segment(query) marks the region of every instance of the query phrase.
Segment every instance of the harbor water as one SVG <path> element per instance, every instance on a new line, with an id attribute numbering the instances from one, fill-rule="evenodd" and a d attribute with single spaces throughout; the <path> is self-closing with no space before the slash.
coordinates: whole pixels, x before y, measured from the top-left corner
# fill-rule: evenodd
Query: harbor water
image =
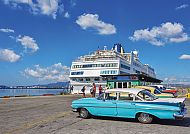
<path id="1" fill-rule="evenodd" d="M 49 94 L 57 95 L 61 93 L 65 93 L 69 91 L 66 89 L 0 89 L 0 97 L 9 96 L 13 97 L 16 96 L 38 96 L 42 95 Z"/>

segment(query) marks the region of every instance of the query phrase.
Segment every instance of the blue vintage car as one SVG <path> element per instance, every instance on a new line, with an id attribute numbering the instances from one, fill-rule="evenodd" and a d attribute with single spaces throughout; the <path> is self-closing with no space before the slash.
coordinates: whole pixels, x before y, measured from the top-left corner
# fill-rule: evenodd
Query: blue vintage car
<path id="1" fill-rule="evenodd" d="M 73 101 L 71 106 L 74 112 L 79 112 L 79 116 L 82 118 L 89 118 L 91 115 L 98 116 L 121 117 L 126 118 L 136 118 L 142 123 L 151 123 L 155 117 L 161 119 L 183 119 L 187 109 L 185 107 L 185 103 L 184 105 L 185 98 L 158 98 L 154 95 L 147 91 L 143 89 L 132 88 L 128 88 L 126 89 L 111 89 L 107 90 L 97 98 L 84 98 L 77 100 Z"/>

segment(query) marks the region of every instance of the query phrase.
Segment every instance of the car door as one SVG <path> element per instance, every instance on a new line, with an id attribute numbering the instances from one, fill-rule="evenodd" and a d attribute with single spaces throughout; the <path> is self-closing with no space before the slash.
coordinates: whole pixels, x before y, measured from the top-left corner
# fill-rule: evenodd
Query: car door
<path id="1" fill-rule="evenodd" d="M 118 115 L 116 116 L 120 117 L 133 118 L 135 117 L 136 109 L 135 102 L 133 100 L 133 96 L 134 98 L 133 94 L 125 93 L 120 93 L 119 98 L 119 100 L 117 102 L 117 111 Z"/>
<path id="2" fill-rule="evenodd" d="M 100 116 L 116 116 L 117 114 L 117 107 L 116 109 L 117 105 L 116 107 L 117 101 L 117 97 L 116 93 L 111 93 L 113 94 L 107 93 L 106 92 L 106 97 L 103 99 L 99 99 L 96 104 L 95 111 L 96 109 L 96 114 Z"/>

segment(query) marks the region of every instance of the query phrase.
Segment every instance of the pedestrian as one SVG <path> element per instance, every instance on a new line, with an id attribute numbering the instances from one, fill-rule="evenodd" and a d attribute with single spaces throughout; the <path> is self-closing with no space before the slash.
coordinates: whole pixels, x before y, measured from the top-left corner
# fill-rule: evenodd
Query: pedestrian
<path id="1" fill-rule="evenodd" d="M 99 97 L 102 93 L 102 89 L 103 91 L 101 84 L 99 86 Z"/>
<path id="2" fill-rule="evenodd" d="M 105 90 L 109 89 L 108 84 L 105 85 L 107 86 L 103 89 Z"/>
<path id="3" fill-rule="evenodd" d="M 94 91 L 93 84 L 91 88 L 90 86 L 90 91 L 91 97 L 93 97 L 93 93 Z"/>
<path id="4" fill-rule="evenodd" d="M 81 89 L 82 95 L 83 93 L 83 98 L 87 97 L 85 95 L 86 86 L 82 86 L 84 87 Z"/>
<path id="5" fill-rule="evenodd" d="M 70 89 L 70 93 L 74 92 L 73 91 L 73 88 L 75 87 L 71 86 Z"/>
<path id="6" fill-rule="evenodd" d="M 95 97 L 96 91 L 96 86 L 94 82 L 93 84 L 93 97 Z"/>
<path id="7" fill-rule="evenodd" d="M 103 92 L 105 92 L 108 88 L 109 90 L 108 85 L 107 83 L 106 85 L 103 89 Z"/>

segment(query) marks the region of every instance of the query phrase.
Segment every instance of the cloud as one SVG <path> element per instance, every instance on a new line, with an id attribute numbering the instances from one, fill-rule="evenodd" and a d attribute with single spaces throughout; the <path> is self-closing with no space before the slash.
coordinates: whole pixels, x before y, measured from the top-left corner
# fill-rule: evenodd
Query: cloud
<path id="1" fill-rule="evenodd" d="M 114 25 L 106 23 L 100 20 L 99 21 L 99 16 L 96 14 L 84 14 L 80 16 L 79 16 L 77 20 L 76 19 L 76 23 L 80 26 L 81 26 L 82 29 L 86 30 L 88 28 L 92 28 L 98 31 L 99 34 L 104 35 L 114 34 L 116 33 L 116 29 Z"/>
<path id="2" fill-rule="evenodd" d="M 56 15 L 58 8 L 58 0 L 37 0 L 38 2 L 38 4 L 36 5 L 39 9 L 41 14 L 48 15 L 52 15 L 53 18 L 56 19 Z"/>
<path id="3" fill-rule="evenodd" d="M 179 59 L 188 60 L 190 60 L 190 55 L 188 55 L 184 54 L 180 56 Z"/>
<path id="4" fill-rule="evenodd" d="M 184 5 L 181 5 L 177 7 L 176 6 L 176 10 L 178 10 L 186 8 L 190 5 L 186 4 L 182 4 Z"/>
<path id="5" fill-rule="evenodd" d="M 170 38 L 169 41 L 171 42 L 178 43 L 188 41 L 190 38 L 186 33 L 182 33 L 179 37 Z"/>
<path id="6" fill-rule="evenodd" d="M 70 0 L 70 3 L 71 7 L 77 6 L 76 5 L 76 0 Z"/>
<path id="7" fill-rule="evenodd" d="M 27 76 L 39 79 L 39 80 L 43 80 L 60 81 L 67 81 L 69 80 L 69 76 L 70 68 L 61 64 L 62 63 L 59 63 L 52 65 L 48 67 L 42 68 L 44 67 L 40 67 L 40 65 L 35 65 L 33 69 L 29 68 L 26 68 L 24 71 L 24 75 Z"/>
<path id="8" fill-rule="evenodd" d="M 17 42 L 18 42 L 23 46 L 25 50 L 23 52 L 27 53 L 29 52 L 33 53 L 37 51 L 38 50 L 39 50 L 38 44 L 36 43 L 36 39 L 35 41 L 32 37 L 28 36 L 22 36 L 20 35 L 16 37 L 16 36 L 9 35 L 8 37 L 16 41 Z M 23 57 L 23 54 L 17 55 L 19 54 L 16 54 L 13 50 L 5 49 L 0 49 L 0 61 L 16 62 L 17 61 L 21 58 L 22 55 Z M 16 32 L 14 30 L 10 29 L 6 28 L 8 29 L 0 29 L 0 32 L 12 33 Z"/>
<path id="9" fill-rule="evenodd" d="M 11 29 L 5 28 L 7 29 L 2 29 L 4 28 L 0 29 L 0 32 L 10 33 L 14 33 L 15 31 Z"/>
<path id="10" fill-rule="evenodd" d="M 50 16 L 52 16 L 55 20 L 59 9 L 62 9 L 63 5 L 60 0 L 34 0 L 36 1 L 32 0 L 3 0 L 4 2 L 4 4 L 9 5 L 16 8 L 18 7 L 18 8 L 25 5 L 26 6 L 27 6 L 29 11 L 34 14 L 40 14 Z"/>
<path id="11" fill-rule="evenodd" d="M 33 50 L 30 52 L 35 52 L 39 49 L 38 45 L 34 39 L 32 37 L 28 36 L 25 36 L 21 37 L 23 36 L 18 36 L 16 40 L 16 41 L 21 43 L 21 45 L 23 45 L 26 50 L 28 49 Z"/>
<path id="12" fill-rule="evenodd" d="M 164 83 L 171 84 L 184 84 L 184 85 L 188 84 L 189 86 L 190 82 L 190 77 L 188 76 L 165 76 L 167 77 L 163 77 Z"/>
<path id="13" fill-rule="evenodd" d="M 15 37 L 10 35 L 9 38 L 14 39 L 15 39 Z"/>
<path id="14" fill-rule="evenodd" d="M 184 32 L 184 28 L 182 24 L 178 23 L 165 22 L 167 23 L 162 23 L 161 26 L 157 27 L 156 26 L 151 29 L 148 28 L 140 30 L 136 30 L 132 36 L 128 38 L 133 41 L 138 41 L 143 40 L 148 42 L 153 45 L 159 46 L 163 46 L 168 43 L 177 43 L 184 42 L 190 40 L 190 37 Z"/>
<path id="15" fill-rule="evenodd" d="M 63 14 L 65 9 L 64 8 L 64 4 L 60 4 L 58 9 L 59 13 L 59 14 Z"/>
<path id="16" fill-rule="evenodd" d="M 69 18 L 70 16 L 70 15 L 67 11 L 64 15 L 65 18 Z"/>
<path id="17" fill-rule="evenodd" d="M 17 62 L 21 57 L 21 56 L 16 54 L 14 51 L 7 49 L 0 49 L 0 61 L 14 62 Z"/>

